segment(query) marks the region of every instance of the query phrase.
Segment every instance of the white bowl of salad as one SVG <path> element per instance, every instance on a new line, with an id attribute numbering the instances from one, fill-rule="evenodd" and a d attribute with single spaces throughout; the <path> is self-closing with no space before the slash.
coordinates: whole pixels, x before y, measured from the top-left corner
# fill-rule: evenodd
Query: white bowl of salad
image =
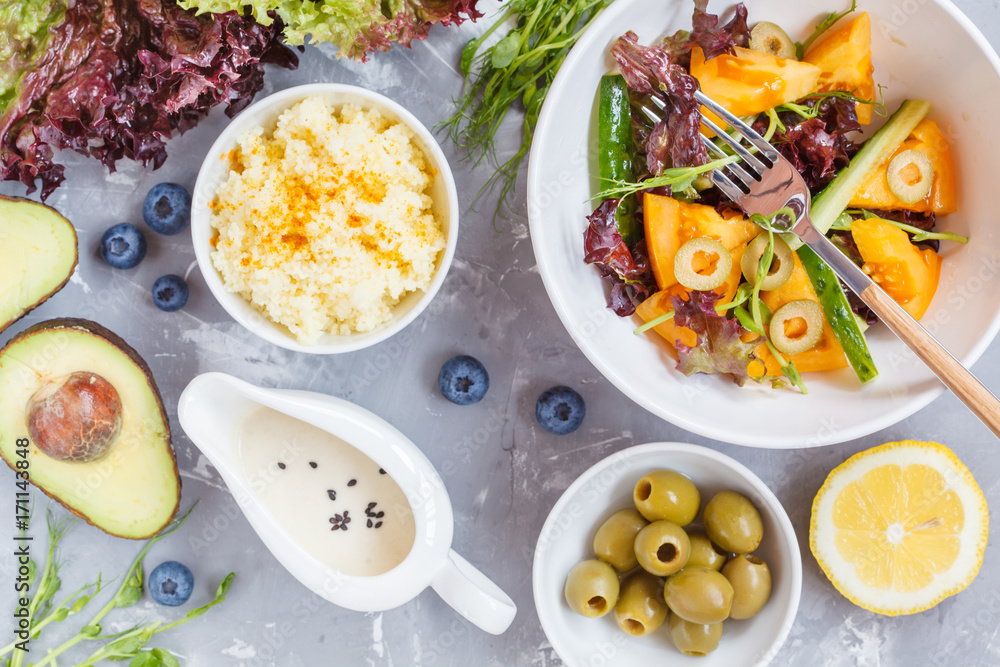
<path id="1" fill-rule="evenodd" d="M 695 87 L 755 125 L 799 169 L 813 192 L 813 204 L 834 192 L 846 204 L 824 214 L 828 235 L 967 366 L 977 360 L 1000 328 L 1000 291 L 988 286 L 1000 271 L 1000 240 L 990 228 L 995 215 L 993 175 L 1000 172 L 1000 152 L 989 110 L 1000 102 L 1000 60 L 974 25 L 947 0 L 926 0 L 909 12 L 889 0 L 873 0 L 846 12 L 821 0 L 796 3 L 760 0 L 748 8 L 733 4 L 618 0 L 598 18 L 563 64 L 541 112 L 529 162 L 528 203 L 533 245 L 543 281 L 560 318 L 582 350 L 610 381 L 643 407 L 687 430 L 731 443 L 774 448 L 810 447 L 858 438 L 903 420 L 939 396 L 944 388 L 926 367 L 851 295 L 789 243 L 771 237 L 697 175 L 718 159 L 701 145 Z M 652 91 L 668 99 L 658 122 L 639 112 Z"/>

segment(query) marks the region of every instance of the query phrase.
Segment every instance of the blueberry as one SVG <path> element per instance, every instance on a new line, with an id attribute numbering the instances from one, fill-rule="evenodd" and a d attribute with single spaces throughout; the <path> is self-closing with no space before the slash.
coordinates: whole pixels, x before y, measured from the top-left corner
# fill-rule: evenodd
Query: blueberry
<path id="1" fill-rule="evenodd" d="M 105 261 L 114 268 L 129 269 L 139 264 L 146 254 L 146 242 L 141 230 L 129 223 L 120 223 L 109 228 L 102 236 L 100 243 L 100 252 Z"/>
<path id="2" fill-rule="evenodd" d="M 163 311 L 172 312 L 182 308 L 187 302 L 189 291 L 185 281 L 177 275 L 169 274 L 156 279 L 151 290 L 154 304 Z"/>
<path id="3" fill-rule="evenodd" d="M 483 364 L 475 358 L 467 355 L 458 355 L 448 360 L 441 368 L 438 379 L 438 385 L 441 392 L 446 399 L 458 405 L 468 405 L 480 401 L 485 395 L 489 387 L 489 376 Z"/>
<path id="4" fill-rule="evenodd" d="M 190 598 L 193 588 L 194 578 L 190 569 L 178 561 L 166 561 L 157 566 L 150 574 L 148 580 L 148 587 L 153 600 L 159 604 L 167 606 L 178 606 L 183 604 Z"/>
<path id="5" fill-rule="evenodd" d="M 537 421 L 542 428 L 555 435 L 563 435 L 573 432 L 580 426 L 586 412 L 584 399 L 580 394 L 571 388 L 564 386 L 557 386 L 544 391 L 537 400 L 535 413 Z"/>
<path id="6" fill-rule="evenodd" d="M 144 220 L 149 227 L 160 234 L 169 235 L 177 234 L 189 225 L 191 210 L 191 196 L 183 186 L 173 183 L 160 183 L 151 188 L 145 199 L 142 212 Z"/>

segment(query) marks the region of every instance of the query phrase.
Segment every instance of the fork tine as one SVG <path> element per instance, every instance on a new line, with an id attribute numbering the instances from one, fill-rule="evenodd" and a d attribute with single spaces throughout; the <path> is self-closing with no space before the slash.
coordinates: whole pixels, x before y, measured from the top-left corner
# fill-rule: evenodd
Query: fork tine
<path id="1" fill-rule="evenodd" d="M 735 202 L 739 202 L 746 193 L 741 187 L 734 182 L 720 170 L 716 169 L 706 173 L 715 186 L 719 188 L 727 197 Z"/>
<path id="2" fill-rule="evenodd" d="M 699 102 L 715 114 L 744 137 L 764 155 L 772 163 L 777 161 L 779 155 L 772 145 L 751 127 L 713 100 L 704 94 L 701 90 L 696 90 L 694 96 Z M 705 124 L 711 127 L 708 120 L 703 117 Z"/>
<path id="3" fill-rule="evenodd" d="M 762 162 L 737 140 L 732 137 L 710 119 L 704 116 L 702 116 L 702 123 L 711 130 L 714 134 L 731 147 L 740 158 L 754 171 L 759 175 L 763 175 L 770 166 Z"/>
<path id="4" fill-rule="evenodd" d="M 644 104 L 640 106 L 642 112 L 649 120 L 655 124 L 661 123 L 662 118 L 654 112 L 654 111 Z"/>
<path id="5" fill-rule="evenodd" d="M 756 182 L 757 178 L 752 174 L 743 169 L 738 163 L 732 163 L 726 166 L 731 172 L 749 188 L 750 184 Z M 709 152 L 718 157 L 724 158 L 729 156 L 710 139 L 704 135 L 701 135 L 702 140 Z"/>

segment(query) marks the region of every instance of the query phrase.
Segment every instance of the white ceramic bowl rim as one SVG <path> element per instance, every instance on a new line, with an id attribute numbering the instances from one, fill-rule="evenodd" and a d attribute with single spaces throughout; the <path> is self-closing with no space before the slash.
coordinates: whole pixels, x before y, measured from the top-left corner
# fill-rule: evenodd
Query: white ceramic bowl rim
<path id="1" fill-rule="evenodd" d="M 553 647 L 565 661 L 572 652 L 568 639 L 558 632 L 544 610 L 549 606 L 543 600 L 552 593 L 545 587 L 551 584 L 539 576 L 549 550 L 543 542 L 560 533 L 559 522 L 567 513 L 572 503 L 585 491 L 587 486 L 617 466 L 642 458 L 685 454 L 704 459 L 734 473 L 749 484 L 757 494 L 754 500 L 779 528 L 780 538 L 765 535 L 765 540 L 780 540 L 788 555 L 788 563 L 782 563 L 790 587 L 786 610 L 781 619 L 781 624 L 765 652 L 756 657 L 754 664 L 759 667 L 770 661 L 784 643 L 792 627 L 800 603 L 802 580 L 802 561 L 796 532 L 780 501 L 760 478 L 744 465 L 732 458 L 707 447 L 677 442 L 654 442 L 635 446 L 621 450 L 596 463 L 580 475 L 566 490 L 553 506 L 540 532 L 533 561 L 533 593 L 541 625 Z M 594 531 L 598 526 L 599 516 L 587 517 L 573 515 L 574 519 L 590 521 Z M 681 658 L 685 656 L 664 652 L 663 659 L 667 663 L 672 657 Z M 613 622 L 606 617 L 601 619 L 584 619 L 588 622 Z M 562 611 L 567 614 L 573 614 L 566 606 Z M 664 459 L 660 466 L 671 467 Z M 607 665 L 618 664 L 608 660 Z"/>
<path id="2" fill-rule="evenodd" d="M 567 276 L 547 255 L 559 251 L 561 238 L 551 230 L 562 222 L 550 218 L 539 203 L 546 196 L 552 197 L 557 205 L 567 203 L 551 193 L 556 188 L 565 189 L 567 180 L 578 176 L 574 170 L 566 171 L 574 146 L 567 146 L 561 136 L 561 171 L 557 180 L 552 164 L 541 166 L 547 158 L 545 136 L 565 124 L 566 108 L 558 105 L 559 98 L 582 85 L 575 67 L 592 53 L 605 51 L 608 30 L 626 17 L 634 18 L 635 8 L 642 0 L 618 0 L 602 13 L 582 37 L 564 62 L 549 92 L 537 125 L 534 146 L 529 159 L 527 188 L 530 229 L 539 272 L 556 312 L 576 344 L 605 377 L 638 404 L 657 415 L 693 433 L 736 444 L 769 448 L 799 448 L 853 440 L 895 424 L 923 408 L 943 392 L 944 388 L 926 368 L 920 368 L 902 400 L 891 393 L 899 388 L 889 390 L 888 406 L 860 421 L 842 424 L 834 417 L 827 422 L 819 413 L 807 433 L 777 428 L 751 432 L 734 419 L 725 419 L 718 415 L 713 419 L 668 403 L 660 392 L 636 389 L 628 371 L 614 365 L 584 328 L 606 317 L 617 319 L 610 311 L 597 312 L 603 304 L 597 302 L 581 328 L 582 314 L 574 309 L 578 304 L 567 300 L 566 294 L 588 292 L 589 287 L 578 284 L 579 276 Z M 922 0 L 920 4 L 937 6 L 966 33 L 969 39 L 984 56 L 993 76 L 1000 79 L 1000 60 L 978 28 L 948 0 Z M 978 359 L 1000 330 L 1000 312 L 995 310 L 979 337 L 959 356 L 967 368 Z M 703 396 L 712 394 L 697 378 L 677 378 L 688 386 L 676 392 Z M 638 30 L 642 25 L 637 19 L 630 24 Z M 582 266 L 582 240 L 578 258 Z M 876 23 L 873 18 L 873 38 L 876 33 Z M 912 18 L 907 15 L 902 27 Z M 898 343 L 903 355 L 908 352 Z M 787 408 L 797 410 L 793 402 Z"/>
<path id="3" fill-rule="evenodd" d="M 253 333 L 274 344 L 293 351 L 317 354 L 330 354 L 355 351 L 378 343 L 397 333 L 418 317 L 435 296 L 443 283 L 453 259 L 458 237 L 459 209 L 457 190 L 449 164 L 440 146 L 429 130 L 407 109 L 384 95 L 356 86 L 334 83 L 315 83 L 288 88 L 258 100 L 235 117 L 213 144 L 199 172 L 193 194 L 192 217 L 192 238 L 198 266 L 215 298 L 236 321 Z M 220 157 L 232 149 L 238 136 L 249 128 L 261 123 L 260 116 L 279 113 L 301 100 L 314 95 L 338 98 L 337 103 L 349 102 L 375 108 L 400 121 L 414 133 L 417 143 L 437 172 L 434 186 L 437 191 L 434 207 L 446 226 L 447 244 L 438 257 L 436 273 L 426 291 L 410 293 L 396 306 L 397 312 L 391 320 L 372 331 L 344 336 L 324 335 L 319 343 L 311 346 L 301 343 L 286 329 L 270 321 L 240 295 L 227 291 L 221 278 L 211 261 L 209 243 L 212 235 L 207 206 L 214 196 L 218 182 L 217 173 L 228 173 L 228 167 L 220 167 Z M 442 192 L 448 201 L 440 201 Z"/>

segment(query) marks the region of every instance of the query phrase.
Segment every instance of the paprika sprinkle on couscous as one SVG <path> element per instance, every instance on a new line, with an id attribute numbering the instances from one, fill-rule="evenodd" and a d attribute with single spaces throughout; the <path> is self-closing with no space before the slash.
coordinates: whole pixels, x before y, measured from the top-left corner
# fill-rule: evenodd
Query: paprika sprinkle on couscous
<path id="1" fill-rule="evenodd" d="M 230 171 L 211 204 L 211 224 L 217 232 L 212 259 L 228 291 L 239 293 L 274 322 L 286 326 L 301 343 L 314 343 L 323 335 L 370 331 L 392 318 L 392 308 L 409 292 L 427 289 L 434 275 L 437 260 L 446 240 L 432 209 L 431 188 L 435 175 L 408 128 L 375 110 L 348 104 L 335 106 L 318 97 L 307 98 L 281 114 L 271 136 L 259 125 L 240 136 L 229 155 Z"/>

